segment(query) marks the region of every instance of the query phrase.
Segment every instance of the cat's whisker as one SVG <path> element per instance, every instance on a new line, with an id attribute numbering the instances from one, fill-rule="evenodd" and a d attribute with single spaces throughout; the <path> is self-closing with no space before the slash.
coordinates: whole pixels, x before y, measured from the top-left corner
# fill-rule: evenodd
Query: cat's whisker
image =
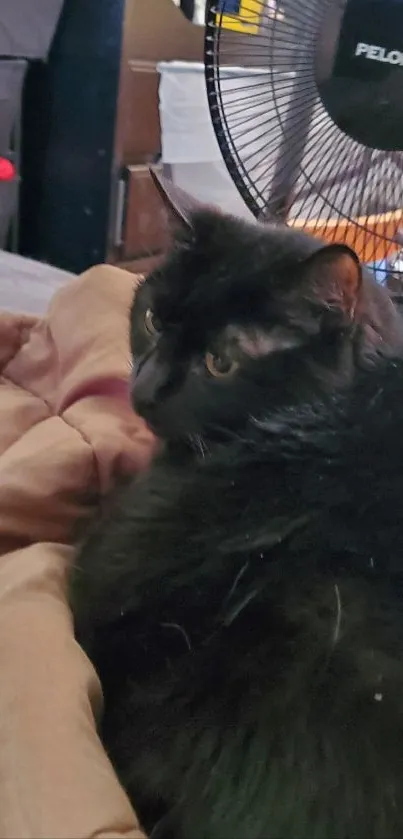
<path id="1" fill-rule="evenodd" d="M 203 449 L 204 455 L 202 456 L 206 456 L 209 452 L 209 449 L 207 444 L 204 438 L 200 437 L 202 436 L 200 434 L 199 437 L 200 444 Z"/>
<path id="2" fill-rule="evenodd" d="M 172 629 L 176 630 L 181 634 L 185 641 L 187 647 L 190 652 L 192 652 L 192 646 L 188 635 L 183 627 L 178 624 L 174 623 L 165 622 L 160 624 L 162 628 Z"/>
<path id="3" fill-rule="evenodd" d="M 223 623 L 227 627 L 231 625 L 240 614 L 256 596 L 258 593 L 258 589 L 248 593 L 226 617 L 224 618 Z"/>
<path id="4" fill-rule="evenodd" d="M 237 574 L 224 601 L 224 606 L 229 602 L 237 587 L 241 579 L 249 566 L 249 562 L 246 562 Z"/>
<path id="5" fill-rule="evenodd" d="M 333 647 L 338 643 L 340 636 L 340 632 L 342 612 L 342 607 L 340 595 L 339 586 L 335 583 L 334 589 L 336 600 L 336 619 L 333 636 Z"/>
<path id="6" fill-rule="evenodd" d="M 208 452 L 208 447 L 206 443 L 200 434 L 189 434 L 189 440 L 194 450 L 200 454 L 203 460 Z"/>
<path id="7" fill-rule="evenodd" d="M 188 439 L 192 448 L 196 453 L 201 451 L 200 450 L 197 440 L 197 435 L 192 434 L 188 434 Z"/>

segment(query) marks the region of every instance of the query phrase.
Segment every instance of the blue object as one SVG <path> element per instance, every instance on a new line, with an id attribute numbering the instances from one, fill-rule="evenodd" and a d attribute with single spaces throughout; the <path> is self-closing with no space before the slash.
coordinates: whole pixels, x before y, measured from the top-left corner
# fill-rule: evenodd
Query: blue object
<path id="1" fill-rule="evenodd" d="M 389 267 L 387 259 L 383 259 L 371 263 L 367 263 L 366 267 L 372 271 L 374 275 L 376 282 L 380 285 L 385 286 L 388 273 L 389 273 Z"/>
<path id="2" fill-rule="evenodd" d="M 219 0 L 218 5 L 218 11 L 226 14 L 230 14 L 235 15 L 239 14 L 240 8 L 240 0 Z"/>

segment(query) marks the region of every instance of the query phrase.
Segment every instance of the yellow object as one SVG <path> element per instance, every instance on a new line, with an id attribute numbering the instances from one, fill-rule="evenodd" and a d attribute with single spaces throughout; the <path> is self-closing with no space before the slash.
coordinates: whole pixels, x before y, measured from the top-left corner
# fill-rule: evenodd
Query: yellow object
<path id="1" fill-rule="evenodd" d="M 234 30 L 246 34 L 257 34 L 264 5 L 264 0 L 241 0 L 237 3 L 230 3 L 223 0 L 222 7 L 238 6 L 237 11 L 224 13 L 218 11 L 216 16 L 217 24 L 221 24 L 222 28 Z"/>

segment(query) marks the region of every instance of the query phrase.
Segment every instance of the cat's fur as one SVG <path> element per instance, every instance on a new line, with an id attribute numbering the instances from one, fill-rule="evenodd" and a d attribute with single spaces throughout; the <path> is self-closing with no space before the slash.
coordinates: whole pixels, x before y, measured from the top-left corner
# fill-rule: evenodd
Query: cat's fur
<path id="1" fill-rule="evenodd" d="M 346 248 L 320 249 L 317 242 L 290 230 L 250 224 L 200 210 L 165 262 L 141 288 L 132 312 L 132 347 L 136 366 L 133 387 L 134 404 L 169 443 L 148 474 L 123 488 L 80 552 L 72 589 L 78 636 L 98 667 L 105 691 L 104 742 L 146 828 L 155 836 L 179 839 L 380 839 L 403 836 L 403 521 L 401 493 L 403 482 L 403 399 L 402 324 L 386 292 L 361 275 L 357 261 Z M 216 378 L 205 371 L 204 353 L 221 347 L 223 338 L 240 365 L 232 376 Z M 151 306 L 160 334 L 151 339 L 144 329 L 144 315 Z"/>

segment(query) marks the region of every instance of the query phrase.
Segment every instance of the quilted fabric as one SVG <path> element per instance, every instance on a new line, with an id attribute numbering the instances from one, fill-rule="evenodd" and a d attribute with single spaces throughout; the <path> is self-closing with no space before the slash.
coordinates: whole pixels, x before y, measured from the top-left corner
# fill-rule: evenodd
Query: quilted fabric
<path id="1" fill-rule="evenodd" d="M 129 405 L 127 384 L 129 372 L 128 315 L 137 279 L 132 274 L 102 265 L 71 282 L 56 295 L 44 320 L 0 313 L 0 722 L 0 837 L 38 837 L 142 836 L 135 816 L 97 737 L 96 720 L 102 705 L 101 688 L 92 667 L 76 643 L 65 597 L 65 572 L 73 557 L 74 534 L 80 521 L 94 513 L 99 501 L 121 474 L 145 469 L 155 449 L 156 442 Z"/>

